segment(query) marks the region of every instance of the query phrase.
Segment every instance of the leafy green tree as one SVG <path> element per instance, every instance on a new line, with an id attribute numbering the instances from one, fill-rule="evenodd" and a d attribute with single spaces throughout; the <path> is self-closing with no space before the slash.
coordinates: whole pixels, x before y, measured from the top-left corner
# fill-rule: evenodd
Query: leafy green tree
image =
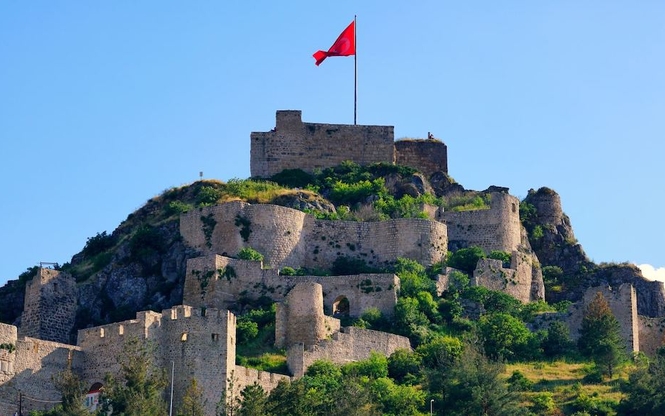
<path id="1" fill-rule="evenodd" d="M 267 416 L 267 406 L 268 396 L 261 386 L 255 383 L 247 386 L 241 391 L 241 407 L 238 413 L 239 416 Z"/>
<path id="2" fill-rule="evenodd" d="M 484 342 L 485 353 L 492 358 L 496 359 L 501 358 L 509 359 L 516 358 L 522 350 L 524 351 L 532 335 L 522 321 L 506 313 L 497 313 L 482 316 L 479 323 L 479 328 L 481 336 Z"/>
<path id="3" fill-rule="evenodd" d="M 420 354 L 404 349 L 397 349 L 388 359 L 388 373 L 390 377 L 399 383 L 409 384 L 413 384 L 418 381 L 422 363 L 422 358 Z"/>
<path id="4" fill-rule="evenodd" d="M 567 325 L 559 320 L 551 323 L 547 331 L 547 334 L 544 339 L 542 345 L 545 356 L 552 358 L 568 354 L 573 349 L 574 344 L 570 336 L 570 331 Z"/>
<path id="5" fill-rule="evenodd" d="M 448 260 L 448 266 L 462 271 L 471 275 L 475 269 L 477 264 L 480 259 L 486 257 L 484 252 L 481 247 L 474 246 L 472 247 L 459 249 L 450 256 Z"/>
<path id="6" fill-rule="evenodd" d="M 605 297 L 599 291 L 586 308 L 584 314 L 580 331 L 580 337 L 578 341 L 578 347 L 580 351 L 584 356 L 592 358 L 598 367 L 611 378 L 615 367 L 621 362 L 624 356 L 624 346 L 623 341 L 620 335 L 620 324 L 613 314 Z"/>
<path id="7" fill-rule="evenodd" d="M 617 410 L 619 415 L 632 416 L 632 415 L 647 416 L 656 416 L 665 415 L 665 352 L 661 349 L 647 366 L 643 366 L 634 371 L 630 374 L 628 383 L 621 383 L 621 390 L 627 396 L 620 403 Z"/>
<path id="8" fill-rule="evenodd" d="M 465 415 L 506 416 L 521 415 L 525 413 L 524 409 L 519 406 L 519 397 L 517 393 L 509 390 L 502 376 L 505 367 L 501 363 L 489 361 L 475 345 L 467 344 L 460 359 L 456 360 L 452 368 L 444 377 L 444 381 L 440 386 L 440 391 L 435 392 L 440 399 L 437 414 L 444 415 Z"/>
<path id="9" fill-rule="evenodd" d="M 167 414 L 167 405 L 163 398 L 163 394 L 168 382 L 164 372 L 156 367 L 153 361 L 154 353 L 154 345 L 146 342 L 142 342 L 136 338 L 131 338 L 124 344 L 124 349 L 118 358 L 121 366 L 121 379 L 117 379 L 109 373 L 105 378 L 105 389 L 102 394 L 102 412 L 108 412 L 112 415 L 133 416 L 163 416 Z"/>
<path id="10" fill-rule="evenodd" d="M 203 395 L 203 390 L 200 388 L 196 379 L 192 379 L 184 394 L 181 406 L 178 412 L 178 416 L 205 416 L 205 412 L 204 408 L 205 402 Z"/>
<path id="11" fill-rule="evenodd" d="M 89 416 L 92 414 L 84 406 L 84 401 L 86 393 L 86 387 L 84 382 L 75 374 L 68 369 L 52 377 L 55 387 L 61 394 L 62 403 L 58 405 L 52 410 L 38 413 L 41 416 Z"/>

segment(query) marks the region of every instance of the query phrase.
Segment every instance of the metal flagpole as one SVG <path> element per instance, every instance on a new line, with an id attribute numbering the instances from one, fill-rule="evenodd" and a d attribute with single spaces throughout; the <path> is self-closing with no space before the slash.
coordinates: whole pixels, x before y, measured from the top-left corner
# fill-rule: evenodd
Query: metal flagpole
<path id="1" fill-rule="evenodd" d="M 354 14 L 354 45 L 355 49 L 354 58 L 354 125 L 357 125 L 357 44 L 356 39 L 357 27 L 356 20 L 357 16 Z"/>

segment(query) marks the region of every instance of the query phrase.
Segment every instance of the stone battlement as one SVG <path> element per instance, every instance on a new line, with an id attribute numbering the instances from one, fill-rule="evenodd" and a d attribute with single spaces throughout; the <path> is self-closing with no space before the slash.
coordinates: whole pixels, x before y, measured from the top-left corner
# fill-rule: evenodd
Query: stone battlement
<path id="1" fill-rule="evenodd" d="M 338 124 L 302 123 L 302 112 L 298 110 L 282 110 L 276 112 L 276 127 L 268 132 L 252 132 L 250 136 L 251 146 L 250 170 L 253 177 L 269 177 L 286 169 L 301 169 L 308 172 L 338 165 L 345 161 L 351 161 L 363 166 L 381 162 L 391 164 L 398 163 L 413 167 L 428 175 L 436 171 L 447 172 L 447 149 L 445 144 L 436 140 L 420 141 L 403 141 L 394 143 L 394 126 L 346 125 Z"/>

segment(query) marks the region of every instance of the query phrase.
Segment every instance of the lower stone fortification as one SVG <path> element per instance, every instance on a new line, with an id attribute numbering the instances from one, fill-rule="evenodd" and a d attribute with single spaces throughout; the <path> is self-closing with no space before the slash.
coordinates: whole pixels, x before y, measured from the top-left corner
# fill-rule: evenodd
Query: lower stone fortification
<path id="1" fill-rule="evenodd" d="M 301 377 L 309 366 L 317 360 L 327 360 L 339 364 L 343 364 L 368 358 L 372 352 L 376 352 L 388 356 L 398 349 L 411 349 L 409 339 L 402 336 L 370 330 L 352 327 L 346 327 L 334 334 L 331 339 L 322 340 L 317 344 L 308 348 L 302 343 L 293 344 L 287 351 L 288 367 L 294 377 Z"/>
<path id="2" fill-rule="evenodd" d="M 294 209 L 268 204 L 254 205 L 239 201 L 234 201 L 223 204 L 195 210 L 182 215 L 180 219 L 180 232 L 187 244 L 206 255 L 217 254 L 236 256 L 242 248 L 249 246 L 265 255 L 265 265 L 276 268 L 285 266 L 319 269 L 330 269 L 339 257 L 349 257 L 363 260 L 370 266 L 382 266 L 393 262 L 400 257 L 413 259 L 424 265 L 431 265 L 441 260 L 448 249 L 446 225 L 440 222 L 421 219 L 398 219 L 374 222 L 334 221 L 318 220 L 313 216 Z"/>
<path id="3" fill-rule="evenodd" d="M 188 259 L 183 298 L 183 303 L 197 307 L 231 308 L 241 296 L 255 299 L 265 295 L 278 302 L 283 300 L 288 292 L 298 283 L 314 282 L 323 286 L 324 312 L 332 316 L 335 303 L 345 298 L 349 305 L 348 315 L 359 316 L 368 308 L 376 308 L 389 317 L 393 314 L 399 288 L 399 278 L 393 274 L 364 274 L 348 276 L 292 276 L 280 275 L 278 269 L 263 269 L 261 262 L 241 260 L 217 255 Z"/>
<path id="4" fill-rule="evenodd" d="M 510 268 L 504 268 L 501 260 L 485 258 L 479 260 L 470 283 L 475 286 L 483 286 L 489 289 L 494 290 L 501 291 L 510 295 L 523 302 L 527 302 L 544 299 L 544 293 L 541 270 L 532 257 L 516 250 L 512 252 Z"/>
<path id="5" fill-rule="evenodd" d="M 620 334 L 625 343 L 627 352 L 636 352 L 641 350 L 640 343 L 639 324 L 637 312 L 637 299 L 634 287 L 628 284 L 623 284 L 617 288 L 613 288 L 606 286 L 587 288 L 583 301 L 571 306 L 567 322 L 570 328 L 573 339 L 579 339 L 579 332 L 587 305 L 593 300 L 597 293 L 601 293 L 607 301 L 612 312 L 620 324 Z"/>
<path id="6" fill-rule="evenodd" d="M 17 327 L 0 323 L 0 344 L 12 344 L 16 350 L 0 349 L 0 415 L 11 415 L 18 410 L 19 398 L 19 391 L 22 396 L 23 413 L 26 414 L 33 410 L 41 410 L 50 409 L 61 397 L 60 393 L 54 388 L 52 378 L 69 367 L 76 372 L 82 370 L 83 356 L 80 347 L 27 337 L 17 337 Z"/>

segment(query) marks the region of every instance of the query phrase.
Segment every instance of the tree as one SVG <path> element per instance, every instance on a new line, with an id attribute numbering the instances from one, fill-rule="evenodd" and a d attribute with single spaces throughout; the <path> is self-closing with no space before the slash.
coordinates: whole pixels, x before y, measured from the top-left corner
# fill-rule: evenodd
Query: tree
<path id="1" fill-rule="evenodd" d="M 613 314 L 606 299 L 601 292 L 598 292 L 585 310 L 580 331 L 580 337 L 578 341 L 578 347 L 580 351 L 584 356 L 592 358 L 598 367 L 602 369 L 611 379 L 615 366 L 623 360 L 624 352 L 624 346 L 623 341 L 620 335 L 620 324 Z"/>
<path id="2" fill-rule="evenodd" d="M 659 416 L 665 414 L 665 351 L 660 350 L 648 366 L 639 368 L 630 374 L 628 383 L 621 383 L 621 391 L 626 394 L 626 398 L 621 401 L 617 410 L 619 415 Z"/>
<path id="3" fill-rule="evenodd" d="M 479 328 L 484 344 L 485 351 L 487 355 L 494 359 L 503 358 L 509 359 L 514 357 L 524 350 L 532 335 L 522 321 L 506 313 L 495 313 L 481 317 Z"/>
<path id="4" fill-rule="evenodd" d="M 39 414 L 43 416 L 90 416 L 91 414 L 84 406 L 84 400 L 86 393 L 85 385 L 76 374 L 67 369 L 52 377 L 55 387 L 62 396 L 62 403 L 51 410 Z"/>
<path id="5" fill-rule="evenodd" d="M 449 267 L 457 269 L 469 274 L 473 274 L 478 261 L 486 256 L 482 248 L 475 246 L 472 247 L 459 249 L 451 255 L 447 263 Z"/>
<path id="6" fill-rule="evenodd" d="M 165 372 L 157 368 L 153 362 L 154 352 L 154 345 L 148 342 L 143 342 L 137 338 L 129 338 L 124 345 L 124 349 L 118 358 L 121 366 L 120 379 L 116 379 L 111 373 L 107 374 L 105 378 L 105 389 L 102 395 L 102 412 L 109 412 L 113 415 L 132 416 L 163 416 L 167 414 L 167 405 L 163 398 L 163 394 L 168 382 Z"/>
<path id="7" fill-rule="evenodd" d="M 519 405 L 519 397 L 517 393 L 509 390 L 502 376 L 504 365 L 500 363 L 490 361 L 476 345 L 466 344 L 461 358 L 456 360 L 450 371 L 445 376 L 437 396 L 441 398 L 438 414 L 454 415 L 512 416 L 525 414 L 524 410 Z"/>
<path id="8" fill-rule="evenodd" d="M 547 331 L 547 334 L 544 339 L 542 345 L 544 353 L 547 357 L 555 357 L 567 354 L 572 349 L 574 345 L 570 337 L 570 332 L 568 326 L 564 323 L 560 321 L 556 321 L 551 323 Z"/>
<path id="9" fill-rule="evenodd" d="M 264 416 L 268 415 L 267 410 L 267 403 L 268 397 L 266 393 L 260 385 L 255 383 L 247 386 L 241 391 L 241 407 L 238 413 L 239 416 Z"/>
<path id="10" fill-rule="evenodd" d="M 183 397 L 181 406 L 178 412 L 178 416 L 205 416 L 203 390 L 199 387 L 196 379 L 191 379 L 190 384 L 186 390 Z"/>

